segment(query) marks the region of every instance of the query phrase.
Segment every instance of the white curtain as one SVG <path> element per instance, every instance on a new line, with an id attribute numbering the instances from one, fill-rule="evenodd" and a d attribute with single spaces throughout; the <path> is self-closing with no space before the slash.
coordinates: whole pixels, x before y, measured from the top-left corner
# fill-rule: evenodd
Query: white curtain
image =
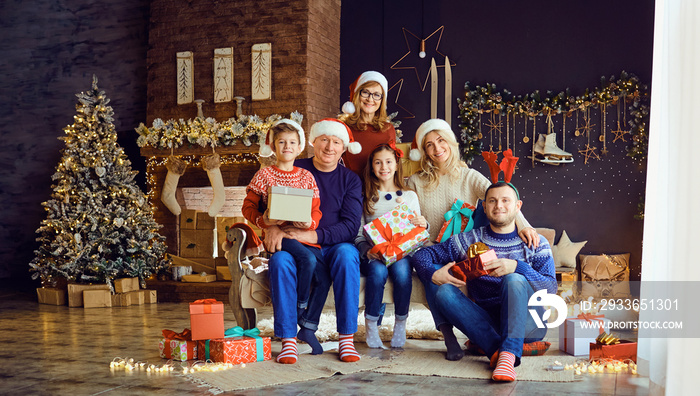
<path id="1" fill-rule="evenodd" d="M 695 161 L 700 155 L 700 55 L 700 0 L 656 0 L 655 15 L 650 126 L 646 192 L 641 298 L 650 297 L 644 282 L 657 281 L 700 281 L 700 253 L 690 249 L 700 242 L 700 161 Z M 651 395 L 683 395 L 698 394 L 697 363 L 700 352 L 700 338 L 688 339 L 640 338 L 638 354 L 640 374 L 649 376 Z M 700 313 L 700 301 L 684 301 L 683 307 Z M 645 319 L 645 312 L 640 312 L 640 321 Z"/>

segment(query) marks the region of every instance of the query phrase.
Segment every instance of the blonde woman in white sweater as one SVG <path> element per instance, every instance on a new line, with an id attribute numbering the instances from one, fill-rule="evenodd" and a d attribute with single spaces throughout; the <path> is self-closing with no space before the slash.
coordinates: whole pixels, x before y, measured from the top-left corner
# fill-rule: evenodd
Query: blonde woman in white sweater
<path id="1" fill-rule="evenodd" d="M 449 211 L 456 198 L 476 207 L 479 199 L 484 199 L 486 190 L 491 183 L 486 177 L 470 167 L 459 158 L 459 146 L 453 131 L 446 121 L 439 119 L 430 119 L 419 127 L 414 138 L 409 156 L 412 161 L 420 161 L 420 170 L 409 178 L 407 185 L 417 193 L 422 214 L 430 225 L 429 233 L 431 242 L 436 239 L 444 221 L 444 214 Z M 453 333 L 452 325 L 436 323 L 436 327 L 444 334 L 447 350 L 447 360 L 459 360 L 464 354 Z M 433 274 L 433 278 L 440 277 L 440 279 L 420 279 L 425 287 L 427 301 L 432 307 L 438 284 L 449 283 L 461 288 L 466 283 L 448 274 L 443 280 L 440 276 L 442 271 L 437 275 Z M 515 220 L 519 235 L 529 247 L 539 245 L 539 235 L 519 212 Z"/>

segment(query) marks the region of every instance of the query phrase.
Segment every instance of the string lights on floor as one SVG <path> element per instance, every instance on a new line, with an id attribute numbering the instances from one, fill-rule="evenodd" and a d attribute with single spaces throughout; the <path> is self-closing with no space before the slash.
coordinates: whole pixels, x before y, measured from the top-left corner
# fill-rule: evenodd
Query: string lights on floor
<path id="1" fill-rule="evenodd" d="M 200 372 L 214 372 L 233 369 L 242 369 L 246 367 L 245 363 L 237 365 L 229 363 L 217 363 L 210 361 L 197 360 L 190 363 L 182 361 L 179 368 L 173 360 L 169 360 L 161 365 L 151 364 L 147 362 L 136 361 L 132 358 L 115 357 L 110 363 L 110 371 L 113 373 L 121 371 L 132 373 L 134 372 L 150 374 L 178 374 L 185 375 Z"/>

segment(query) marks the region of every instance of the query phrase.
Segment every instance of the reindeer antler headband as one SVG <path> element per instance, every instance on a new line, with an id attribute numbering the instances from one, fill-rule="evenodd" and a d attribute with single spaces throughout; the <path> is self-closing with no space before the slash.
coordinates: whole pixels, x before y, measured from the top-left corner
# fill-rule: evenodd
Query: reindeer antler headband
<path id="1" fill-rule="evenodd" d="M 518 189 L 510 182 L 515 169 L 515 167 L 519 157 L 514 157 L 511 149 L 503 151 L 503 158 L 499 166 L 496 162 L 498 155 L 495 153 L 488 151 L 483 151 L 482 155 L 486 162 L 489 168 L 492 183 L 499 183 L 498 177 L 500 172 L 503 171 L 504 175 L 504 182 L 510 186 L 516 193 L 517 199 L 520 199 Z"/>

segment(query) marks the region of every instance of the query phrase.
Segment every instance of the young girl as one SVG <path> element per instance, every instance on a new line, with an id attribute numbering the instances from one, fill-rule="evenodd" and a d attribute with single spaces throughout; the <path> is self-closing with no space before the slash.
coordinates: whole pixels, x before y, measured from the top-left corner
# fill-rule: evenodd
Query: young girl
<path id="1" fill-rule="evenodd" d="M 397 348 L 403 347 L 406 340 L 406 325 L 412 288 L 412 269 L 407 256 L 387 267 L 378 255 L 369 252 L 372 245 L 363 234 L 362 226 L 355 241 L 361 257 L 360 271 L 366 277 L 365 298 L 366 344 L 371 348 L 379 348 L 383 345 L 378 332 L 378 320 L 381 314 L 384 289 L 388 275 L 392 278 L 395 310 L 395 323 L 391 346 Z M 414 226 L 428 227 L 426 219 L 421 215 L 417 194 L 405 188 L 400 163 L 403 154 L 392 142 L 378 145 L 370 154 L 364 172 L 364 196 L 362 225 L 367 224 L 389 211 L 401 203 L 406 203 L 417 216 L 410 220 Z"/>
<path id="2" fill-rule="evenodd" d="M 305 230 L 315 230 L 321 217 L 319 191 L 313 175 L 308 171 L 293 165 L 295 159 L 301 152 L 305 144 L 305 136 L 302 127 L 295 121 L 288 119 L 283 119 L 274 123 L 268 132 L 265 143 L 261 144 L 260 155 L 268 158 L 274 150 L 276 157 L 276 164 L 263 168 L 256 173 L 247 188 L 247 194 L 242 207 L 242 213 L 246 219 L 264 230 L 273 227 L 287 226 L 287 222 L 269 219 L 267 214 L 268 192 L 270 187 L 283 186 L 313 190 L 311 221 L 307 223 L 291 222 L 292 226 Z M 291 254 L 297 266 L 297 318 L 308 305 L 312 277 L 316 264 L 316 254 L 321 254 L 319 245 L 303 244 L 295 239 L 283 238 L 281 250 Z"/>

